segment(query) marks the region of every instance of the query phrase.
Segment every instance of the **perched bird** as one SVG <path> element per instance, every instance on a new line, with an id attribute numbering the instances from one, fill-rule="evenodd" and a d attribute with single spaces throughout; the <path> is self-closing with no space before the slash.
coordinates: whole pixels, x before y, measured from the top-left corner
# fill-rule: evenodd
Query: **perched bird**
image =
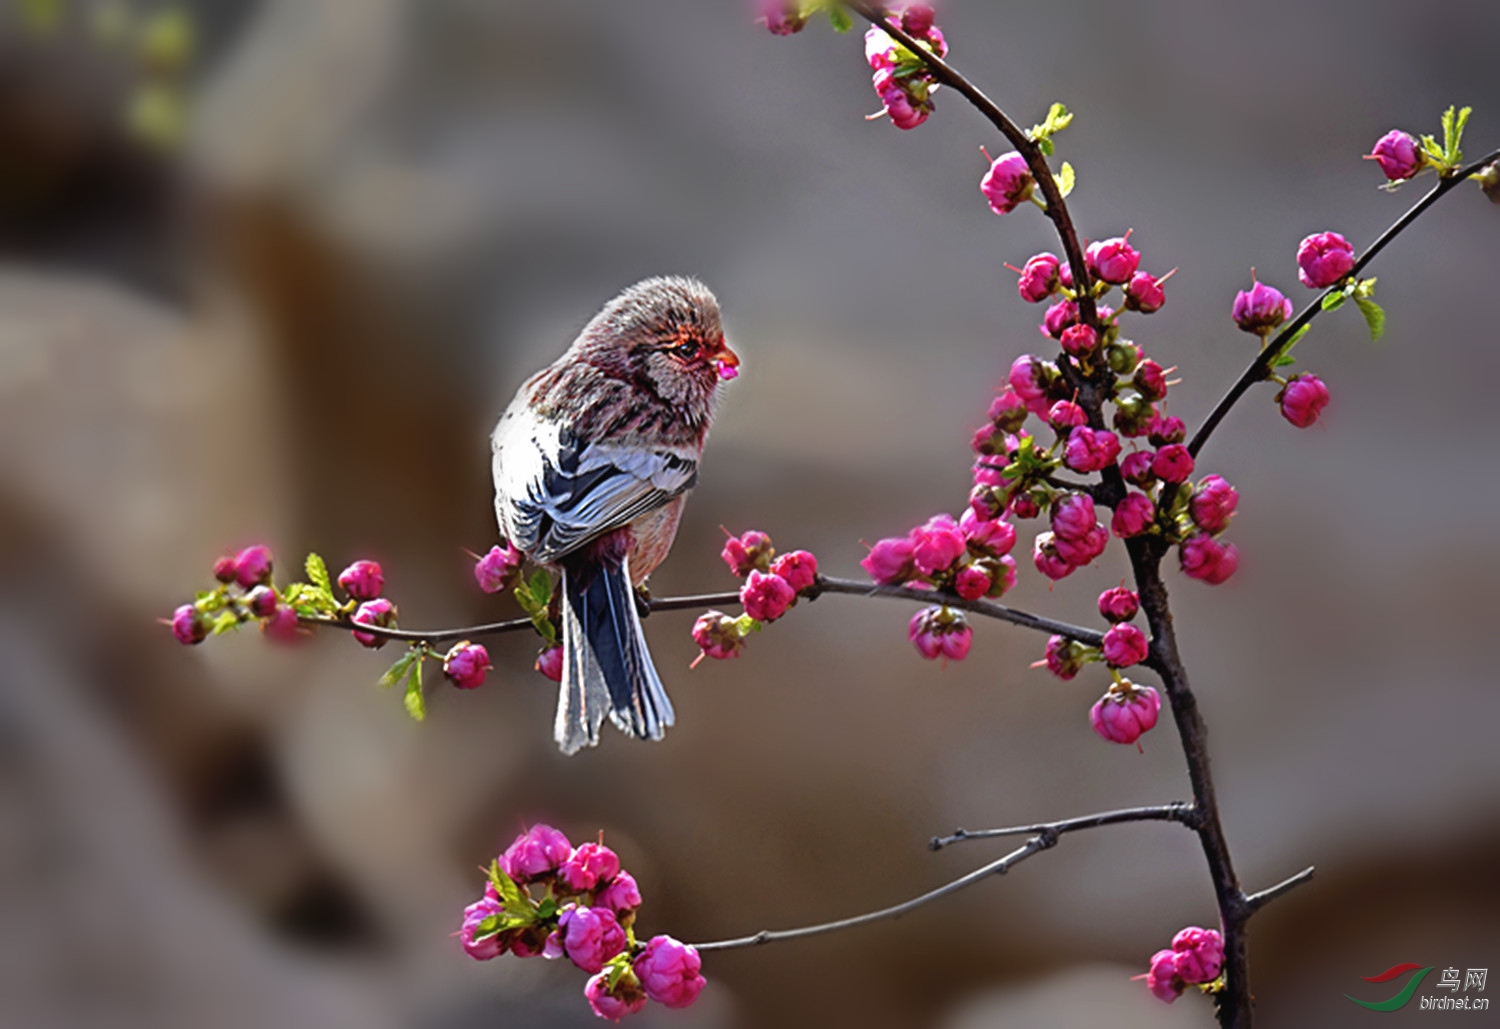
<path id="1" fill-rule="evenodd" d="M 556 362 L 532 377 L 520 389 L 494 430 L 492 440 L 496 511 L 501 533 L 531 559 L 560 572 L 564 658 L 554 737 L 565 754 L 595 744 L 605 715 L 629 736 L 659 740 L 675 718 L 647 648 L 633 590 L 664 560 L 673 542 L 688 491 L 695 485 L 720 383 L 738 375 L 739 358 L 725 343 L 718 303 L 706 286 L 688 277 L 650 278 L 625 290 L 602 309 Z"/>

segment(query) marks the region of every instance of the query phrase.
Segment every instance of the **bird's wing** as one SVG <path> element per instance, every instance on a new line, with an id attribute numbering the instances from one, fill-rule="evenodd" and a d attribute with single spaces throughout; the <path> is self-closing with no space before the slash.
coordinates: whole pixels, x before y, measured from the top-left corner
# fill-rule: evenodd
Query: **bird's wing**
<path id="1" fill-rule="evenodd" d="M 676 450 L 582 442 L 558 422 L 539 420 L 527 411 L 511 411 L 497 427 L 493 441 L 497 515 L 511 542 L 539 563 L 553 563 L 597 537 L 624 526 L 692 488 L 698 476 L 696 455 Z"/>

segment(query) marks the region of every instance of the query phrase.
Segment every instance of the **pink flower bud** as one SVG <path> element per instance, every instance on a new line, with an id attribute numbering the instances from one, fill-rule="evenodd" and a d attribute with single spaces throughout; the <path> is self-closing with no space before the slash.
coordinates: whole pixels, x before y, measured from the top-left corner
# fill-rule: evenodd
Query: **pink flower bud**
<path id="1" fill-rule="evenodd" d="M 698 618 L 692 629 L 692 636 L 704 655 L 717 660 L 722 660 L 737 657 L 744 647 L 744 636 L 740 629 L 738 620 L 716 610 L 711 610 Z"/>
<path id="2" fill-rule="evenodd" d="M 1238 292 L 1232 306 L 1232 317 L 1237 326 L 1244 331 L 1265 336 L 1293 315 L 1293 304 L 1279 290 L 1256 281 L 1251 290 Z"/>
<path id="3" fill-rule="evenodd" d="M 545 677 L 555 682 L 561 682 L 563 673 L 563 648 L 559 646 L 549 646 L 539 652 L 534 664 L 534 669 Z"/>
<path id="4" fill-rule="evenodd" d="M 1052 505 L 1050 511 L 1051 525 L 1057 538 L 1069 540 L 1082 540 L 1092 531 L 1097 522 L 1096 510 L 1092 498 L 1086 494 L 1077 492 L 1070 492 L 1061 495 Z"/>
<path id="5" fill-rule="evenodd" d="M 964 534 L 954 519 L 946 514 L 938 514 L 923 525 L 912 530 L 910 537 L 913 545 L 912 558 L 917 571 L 926 576 L 931 576 L 950 569 L 965 552 L 967 544 Z"/>
<path id="6" fill-rule="evenodd" d="M 993 456 L 1004 452 L 1006 434 L 1001 427 L 992 422 L 988 422 L 976 430 L 971 440 L 971 447 L 979 456 Z"/>
<path id="7" fill-rule="evenodd" d="M 1125 668 L 1144 662 L 1149 655 L 1149 643 L 1141 630 L 1130 624 L 1123 622 L 1113 626 L 1105 635 L 1101 649 L 1107 664 L 1115 668 Z"/>
<path id="8" fill-rule="evenodd" d="M 1090 722 L 1097 734 L 1109 741 L 1128 745 L 1136 742 L 1140 736 L 1156 726 L 1160 708 L 1160 696 L 1151 686 L 1136 686 L 1127 680 L 1122 680 L 1123 686 L 1112 687 L 1090 710 Z"/>
<path id="9" fill-rule="evenodd" d="M 248 589 L 258 584 L 269 582 L 273 571 L 272 553 L 265 545 L 255 545 L 241 551 L 234 557 L 235 579 L 242 588 Z"/>
<path id="10" fill-rule="evenodd" d="M 1078 324 L 1079 312 L 1077 304 L 1070 300 L 1061 300 L 1047 308 L 1041 328 L 1042 334 L 1061 341 L 1067 329 Z"/>
<path id="11" fill-rule="evenodd" d="M 1138 364 L 1132 381 L 1136 388 L 1147 400 L 1155 402 L 1164 399 L 1169 391 L 1164 371 L 1158 363 L 1150 359 L 1146 359 Z"/>
<path id="12" fill-rule="evenodd" d="M 1185 481 L 1191 476 L 1194 466 L 1194 461 L 1186 446 L 1179 444 L 1170 444 L 1157 451 L 1152 463 L 1152 472 L 1166 483 L 1180 483 Z"/>
<path id="13" fill-rule="evenodd" d="M 1017 494 L 1010 504 L 1010 511 L 1015 517 L 1023 519 L 1031 519 L 1037 517 L 1040 512 L 1040 506 L 1036 498 L 1029 494 Z"/>
<path id="14" fill-rule="evenodd" d="M 1388 180 L 1395 182 L 1411 178 L 1421 170 L 1426 160 L 1415 138 L 1401 130 L 1391 130 L 1377 142 L 1368 158 L 1375 160 Z"/>
<path id="15" fill-rule="evenodd" d="M 1308 236 L 1300 244 L 1297 253 L 1297 262 L 1299 266 L 1299 278 L 1308 288 L 1323 289 L 1338 283 L 1350 273 L 1355 263 L 1353 247 L 1341 234 L 1329 231 Z"/>
<path id="16" fill-rule="evenodd" d="M 272 641 L 278 643 L 297 643 L 312 631 L 303 628 L 294 609 L 288 606 L 279 606 L 260 623 L 263 634 Z"/>
<path id="17" fill-rule="evenodd" d="M 1217 475 L 1209 475 L 1200 482 L 1190 501 L 1189 509 L 1192 520 L 1204 531 L 1213 534 L 1221 533 L 1228 525 L 1237 507 L 1239 496 L 1237 491 L 1228 481 Z"/>
<path id="18" fill-rule="evenodd" d="M 983 558 L 975 562 L 975 567 L 980 569 L 991 580 L 991 586 L 987 596 L 994 598 L 1000 597 L 1015 587 L 1017 580 L 1016 560 L 1011 555 L 1004 555 L 997 558 Z"/>
<path id="19" fill-rule="evenodd" d="M 1151 959 L 1149 969 L 1145 977 L 1148 988 L 1153 995 L 1167 1003 L 1172 1003 L 1181 995 L 1185 988 L 1185 982 L 1177 973 L 1177 952 L 1168 949 L 1156 952 Z"/>
<path id="20" fill-rule="evenodd" d="M 1087 565 L 1104 552 L 1108 544 L 1109 532 L 1102 524 L 1096 523 L 1083 538 L 1076 540 L 1055 536 L 1053 543 L 1055 550 L 1063 559 L 1076 568 Z"/>
<path id="21" fill-rule="evenodd" d="M 1181 419 L 1174 416 L 1164 417 L 1157 415 L 1149 424 L 1147 432 L 1148 441 L 1154 446 L 1160 447 L 1169 445 L 1182 443 L 1186 437 L 1186 425 Z"/>
<path id="22" fill-rule="evenodd" d="M 1116 536 L 1123 539 L 1131 538 L 1145 533 L 1154 525 L 1156 513 L 1155 504 L 1149 496 L 1143 493 L 1130 492 L 1115 509 L 1111 527 Z"/>
<path id="23" fill-rule="evenodd" d="M 487 650 L 483 645 L 465 641 L 454 645 L 444 658 L 443 671 L 445 675 L 457 688 L 467 690 L 477 688 L 483 684 L 491 667 Z"/>
<path id="24" fill-rule="evenodd" d="M 490 551 L 477 561 L 474 570 L 474 576 L 477 583 L 484 592 L 492 594 L 508 588 L 514 584 L 524 559 L 523 555 L 513 544 L 507 543 L 505 547 L 493 546 Z"/>
<path id="25" fill-rule="evenodd" d="M 1062 431 L 1078 426 L 1085 425 L 1087 421 L 1087 415 L 1081 407 L 1071 401 L 1063 400 L 1055 403 L 1049 410 L 1047 418 L 1049 424 L 1055 429 Z"/>
<path id="26" fill-rule="evenodd" d="M 1086 662 L 1091 650 L 1076 640 L 1058 635 L 1050 637 L 1045 653 L 1045 665 L 1051 674 L 1065 681 L 1074 679 Z"/>
<path id="27" fill-rule="evenodd" d="M 1082 358 L 1090 356 L 1098 346 L 1098 334 L 1092 327 L 1085 324 L 1074 324 L 1063 330 L 1060 340 L 1063 350 L 1075 357 Z"/>
<path id="28" fill-rule="evenodd" d="M 959 522 L 959 528 L 966 540 L 969 551 L 979 556 L 1001 556 L 1007 554 L 1013 549 L 1017 535 L 1015 527 L 1007 521 L 996 519 L 982 519 L 970 508 L 965 511 Z"/>
<path id="29" fill-rule="evenodd" d="M 1127 622 L 1135 617 L 1139 610 L 1139 597 L 1135 592 L 1121 586 L 1104 591 L 1098 598 L 1098 610 L 1104 618 L 1114 623 Z"/>
<path id="30" fill-rule="evenodd" d="M 1474 176 L 1479 183 L 1484 194 L 1493 204 L 1500 204 L 1500 160 L 1489 164 Z"/>
<path id="31" fill-rule="evenodd" d="M 1003 433 L 1015 433 L 1021 429 L 1029 412 L 1025 400 L 1012 388 L 1006 387 L 991 403 L 988 413 L 990 420 Z"/>
<path id="32" fill-rule="evenodd" d="M 394 628 L 397 624 L 397 607 L 387 599 L 378 598 L 363 603 L 357 609 L 351 620 L 357 624 L 374 626 L 384 628 Z M 384 646 L 387 641 L 386 637 L 355 630 L 352 634 L 355 640 L 367 648 L 378 649 Z"/>
<path id="33" fill-rule="evenodd" d="M 1114 428 L 1127 437 L 1136 438 L 1147 434 L 1151 423 L 1157 415 L 1154 404 L 1143 396 L 1133 391 L 1126 391 L 1117 396 L 1115 403 L 1116 407 L 1113 422 Z"/>
<path id="34" fill-rule="evenodd" d="M 275 592 L 271 587 L 262 585 L 254 588 L 245 596 L 246 603 L 252 615 L 258 618 L 264 618 L 269 617 L 275 613 L 278 603 Z"/>
<path id="35" fill-rule="evenodd" d="M 338 585 L 354 599 L 359 601 L 370 600 L 380 596 L 385 585 L 381 567 L 378 563 L 370 560 L 358 560 L 343 570 L 337 578 Z"/>
<path id="36" fill-rule="evenodd" d="M 722 558 L 736 577 L 744 578 L 754 569 L 768 572 L 775 551 L 769 536 L 762 532 L 751 530 L 737 537 L 733 536 L 729 537 L 721 553 Z"/>
<path id="37" fill-rule="evenodd" d="M 611 911 L 601 908 L 571 907 L 564 910 L 557 923 L 566 955 L 577 967 L 590 974 L 600 972 L 604 964 L 624 950 L 627 942 L 626 934 Z"/>
<path id="38" fill-rule="evenodd" d="M 1183 542 L 1179 548 L 1179 555 L 1182 571 L 1187 575 L 1214 585 L 1221 584 L 1234 574 L 1238 566 L 1238 553 L 1233 544 L 1223 544 L 1210 535 L 1203 533 L 1194 536 Z"/>
<path id="39" fill-rule="evenodd" d="M 592 1010 L 597 1017 L 617 1023 L 627 1016 L 637 1013 L 645 1007 L 648 998 L 634 974 L 628 973 L 617 980 L 612 989 L 610 985 L 611 972 L 602 971 L 587 980 L 584 992 Z"/>
<path id="40" fill-rule="evenodd" d="M 1125 309 L 1145 314 L 1152 314 L 1160 310 L 1166 300 L 1162 284 L 1163 279 L 1157 278 L 1144 271 L 1137 271 L 1125 286 Z"/>
<path id="41" fill-rule="evenodd" d="M 909 639 L 923 656 L 929 660 L 945 659 L 963 660 L 969 652 L 972 641 L 972 630 L 962 613 L 946 607 L 929 607 L 916 613 L 909 622 L 908 634 Z"/>
<path id="42" fill-rule="evenodd" d="M 228 584 L 237 581 L 238 572 L 235 555 L 226 555 L 217 559 L 213 567 L 214 578 L 221 583 Z"/>
<path id="43" fill-rule="evenodd" d="M 893 69 L 897 62 L 897 44 L 894 38 L 880 28 L 872 26 L 865 33 L 865 54 L 870 67 L 876 71 Z"/>
<path id="44" fill-rule="evenodd" d="M 990 577 L 978 567 L 971 565 L 961 569 L 955 578 L 954 585 L 954 591 L 963 599 L 972 601 L 983 597 L 990 591 L 992 583 Z"/>
<path id="45" fill-rule="evenodd" d="M 770 32 L 779 36 L 787 36 L 801 31 L 809 19 L 802 13 L 800 0 L 758 0 L 757 5 L 761 12 L 759 22 L 765 24 Z"/>
<path id="46" fill-rule="evenodd" d="M 1222 969 L 1224 958 L 1224 947 L 1222 935 L 1216 930 L 1190 926 L 1178 932 L 1172 942 L 1172 950 L 1176 956 L 1176 972 L 1185 982 L 1191 984 L 1209 983 L 1217 979 Z"/>
<path id="47" fill-rule="evenodd" d="M 589 842 L 579 846 L 559 868 L 558 877 L 560 884 L 575 893 L 592 892 L 613 880 L 620 871 L 620 860 L 612 849 L 600 843 Z"/>
<path id="48" fill-rule="evenodd" d="M 1115 463 L 1121 450 L 1119 439 L 1114 433 L 1107 430 L 1094 430 L 1086 426 L 1080 426 L 1072 429 L 1064 449 L 1064 463 L 1073 470 L 1086 473 L 1099 471 Z"/>
<path id="49" fill-rule="evenodd" d="M 888 585 L 905 583 L 914 573 L 913 555 L 914 545 L 909 538 L 888 538 L 879 540 L 860 564 L 876 583 Z"/>
<path id="50" fill-rule="evenodd" d="M 1140 264 L 1140 254 L 1123 236 L 1091 243 L 1086 250 L 1086 261 L 1090 271 L 1098 279 L 1114 285 L 1122 285 L 1130 281 Z"/>
<path id="51" fill-rule="evenodd" d="M 1048 578 L 1056 581 L 1066 577 L 1075 570 L 1075 566 L 1060 553 L 1053 533 L 1047 532 L 1037 535 L 1034 544 L 1033 561 L 1038 571 Z"/>
<path id="52" fill-rule="evenodd" d="M 1060 261 L 1053 253 L 1041 253 L 1030 258 L 1021 270 L 1018 288 L 1022 299 L 1031 303 L 1039 303 L 1051 296 L 1056 292 L 1060 279 Z"/>
<path id="53" fill-rule="evenodd" d="M 206 619 L 193 604 L 184 604 L 176 609 L 171 620 L 171 629 L 175 638 L 184 645 L 197 645 L 207 638 L 209 627 Z"/>
<path id="54" fill-rule="evenodd" d="M 1276 399 L 1284 418 L 1296 427 L 1306 428 L 1316 423 L 1330 399 L 1329 390 L 1319 377 L 1309 372 L 1291 377 Z"/>
<path id="55" fill-rule="evenodd" d="M 1144 488 L 1152 485 L 1156 482 L 1154 474 L 1151 470 L 1151 465 L 1155 455 L 1153 451 L 1133 451 L 1120 461 L 1121 472 L 1126 481 Z"/>
<path id="56" fill-rule="evenodd" d="M 992 210 L 998 215 L 1008 214 L 1020 204 L 1030 199 L 1034 190 L 1035 182 L 1023 156 L 1014 151 L 996 158 L 981 182 L 981 190 L 986 197 Z"/>
<path id="57" fill-rule="evenodd" d="M 1014 361 L 1008 376 L 1008 383 L 1014 391 L 1028 406 L 1034 402 L 1046 400 L 1047 394 L 1047 364 L 1036 357 L 1028 354 L 1019 357 Z"/>
<path id="58" fill-rule="evenodd" d="M 796 599 L 796 592 L 789 583 L 778 575 L 762 572 L 757 569 L 751 571 L 740 593 L 740 598 L 746 614 L 757 621 L 770 622 L 782 617 Z"/>
<path id="59" fill-rule="evenodd" d="M 932 112 L 934 106 L 925 95 L 916 94 L 899 80 L 891 76 L 876 90 L 893 125 L 904 130 L 913 129 L 925 122 Z"/>
<path id="60" fill-rule="evenodd" d="M 813 587 L 816 582 L 818 566 L 816 556 L 802 549 L 784 554 L 777 558 L 770 569 L 772 573 L 781 577 L 799 594 Z"/>
<path id="61" fill-rule="evenodd" d="M 927 37 L 934 27 L 935 10 L 931 5 L 924 3 L 910 3 L 901 13 L 901 28 L 916 39 Z"/>
<path id="62" fill-rule="evenodd" d="M 465 953 L 477 960 L 490 960 L 500 955 L 505 949 L 501 933 L 493 933 L 482 939 L 475 939 L 482 923 L 490 918 L 504 914 L 503 906 L 494 898 L 486 896 L 465 908 L 458 936 Z"/>
<path id="63" fill-rule="evenodd" d="M 623 920 L 641 906 L 642 898 L 636 880 L 628 871 L 620 870 L 608 883 L 597 890 L 595 897 L 595 906 L 610 910 L 615 913 L 616 917 Z"/>
<path id="64" fill-rule="evenodd" d="M 649 998 L 670 1008 L 685 1008 L 694 1002 L 707 982 L 701 974 L 701 961 L 697 949 L 664 935 L 659 935 L 651 939 L 642 953 L 634 960 L 633 969 Z"/>
<path id="65" fill-rule="evenodd" d="M 565 835 L 552 827 L 538 823 L 516 838 L 498 859 L 499 864 L 509 877 L 523 885 L 552 876 L 572 854 L 573 848 Z"/>

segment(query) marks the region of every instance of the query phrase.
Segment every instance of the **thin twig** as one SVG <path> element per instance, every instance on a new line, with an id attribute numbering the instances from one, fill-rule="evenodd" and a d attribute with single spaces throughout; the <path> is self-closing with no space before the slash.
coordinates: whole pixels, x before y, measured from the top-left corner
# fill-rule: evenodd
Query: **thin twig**
<path id="1" fill-rule="evenodd" d="M 1266 904 L 1308 881 L 1314 877 L 1315 867 L 1310 866 L 1302 871 L 1282 882 L 1263 891 L 1246 897 L 1243 904 L 1246 917 L 1253 914 Z"/>
<path id="2" fill-rule="evenodd" d="M 1037 833 L 1051 829 L 1059 833 L 1122 823 L 1144 821 L 1166 821 L 1177 822 L 1196 829 L 1193 805 L 1187 802 L 1174 802 L 1164 805 L 1130 808 L 1100 813 L 1059 822 L 973 831 L 958 828 L 949 836 L 932 838 L 928 847 L 935 851 L 960 842 Z"/>
<path id="3" fill-rule="evenodd" d="M 1212 410 L 1189 444 L 1189 452 L 1196 457 L 1224 417 L 1250 388 L 1266 379 L 1275 361 L 1284 354 L 1295 335 L 1323 312 L 1322 300 L 1342 289 L 1339 284 L 1326 290 L 1281 330 L 1268 346 L 1259 352 L 1246 370 Z M 1484 168 L 1500 159 L 1500 150 L 1496 150 L 1452 175 L 1442 179 L 1416 204 L 1386 230 L 1358 259 L 1349 274 L 1356 278 L 1385 247 L 1440 199 Z"/>

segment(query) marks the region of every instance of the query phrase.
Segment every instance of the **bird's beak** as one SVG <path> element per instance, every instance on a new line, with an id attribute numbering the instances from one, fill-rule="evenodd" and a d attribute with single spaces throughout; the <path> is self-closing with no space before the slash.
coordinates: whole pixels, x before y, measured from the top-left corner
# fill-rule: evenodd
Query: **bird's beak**
<path id="1" fill-rule="evenodd" d="M 716 367 L 720 379 L 726 381 L 731 380 L 737 377 L 740 360 L 737 354 L 725 344 L 720 347 L 716 361 Z"/>

